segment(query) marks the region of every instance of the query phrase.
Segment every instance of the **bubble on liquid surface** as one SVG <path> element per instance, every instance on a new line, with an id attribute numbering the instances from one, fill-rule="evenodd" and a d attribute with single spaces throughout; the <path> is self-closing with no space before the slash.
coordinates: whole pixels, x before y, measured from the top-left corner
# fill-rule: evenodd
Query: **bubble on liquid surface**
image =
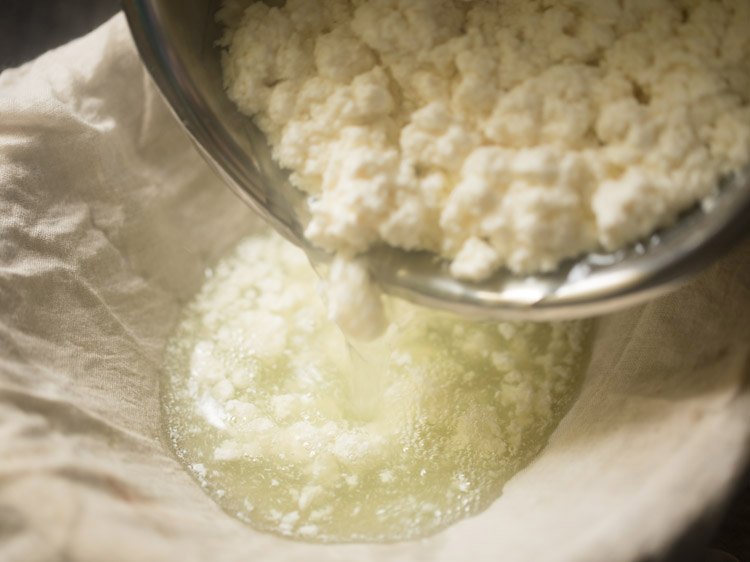
<path id="1" fill-rule="evenodd" d="M 259 529 L 302 539 L 327 542 L 390 541 L 427 536 L 464 517 L 480 512 L 499 496 L 505 482 L 537 453 L 571 403 L 580 384 L 586 353 L 586 324 L 580 322 L 551 324 L 479 323 L 394 300 L 388 303 L 391 324 L 383 338 L 368 344 L 350 344 L 328 318 L 317 294 L 318 282 L 303 253 L 275 235 L 248 238 L 213 269 L 201 291 L 187 307 L 167 350 L 163 391 L 164 420 L 178 456 L 203 487 L 226 511 Z"/>

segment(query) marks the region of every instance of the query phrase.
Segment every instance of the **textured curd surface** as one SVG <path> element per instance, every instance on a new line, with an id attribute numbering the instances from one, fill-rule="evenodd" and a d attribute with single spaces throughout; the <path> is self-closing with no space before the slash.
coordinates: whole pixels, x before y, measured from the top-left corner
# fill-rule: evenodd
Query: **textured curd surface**
<path id="1" fill-rule="evenodd" d="M 536 454 L 570 404 L 580 384 L 585 352 L 585 323 L 544 324 L 480 324 L 394 300 L 389 304 L 393 320 L 382 339 L 351 349 L 337 326 L 326 318 L 325 308 L 316 292 L 318 281 L 301 251 L 275 236 L 249 238 L 209 274 L 203 289 L 189 305 L 168 348 L 163 393 L 166 424 L 178 455 L 205 489 L 224 509 L 260 529 L 312 541 L 388 541 L 421 537 L 483 509 L 499 496 L 504 483 Z"/>
<path id="2" fill-rule="evenodd" d="M 354 0 L 287 0 L 280 9 L 257 1 L 243 11 L 231 2 L 220 15 L 226 25 L 224 73 L 228 94 L 265 132 L 280 165 L 292 171 L 291 181 L 312 195 L 312 220 L 305 234 L 314 244 L 350 256 L 378 243 L 434 251 L 451 260 L 454 276 L 481 280 L 503 265 L 518 273 L 554 269 L 562 259 L 601 247 L 614 250 L 671 222 L 680 211 L 714 194 L 719 178 L 743 167 L 750 157 L 750 3 L 745 0 Z"/>

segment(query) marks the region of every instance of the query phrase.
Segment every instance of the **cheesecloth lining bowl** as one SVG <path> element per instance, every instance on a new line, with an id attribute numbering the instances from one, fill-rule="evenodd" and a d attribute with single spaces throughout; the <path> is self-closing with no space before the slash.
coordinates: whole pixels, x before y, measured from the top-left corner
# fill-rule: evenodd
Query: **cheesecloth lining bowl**
<path id="1" fill-rule="evenodd" d="M 557 272 L 522 277 L 502 270 L 486 281 L 479 283 L 460 281 L 450 276 L 445 262 L 428 253 L 377 248 L 366 254 L 372 276 L 386 291 L 419 303 L 477 317 L 541 320 L 581 317 L 614 311 L 663 293 L 710 262 L 745 231 L 750 213 L 750 183 L 736 179 L 724 186 L 711 212 L 695 209 L 673 226 L 642 242 L 620 252 L 589 255 L 564 263 Z M 262 133 L 227 98 L 222 87 L 219 49 L 214 45 L 221 32 L 215 19 L 221 0 L 124 0 L 123 4 L 139 51 L 162 93 L 208 162 L 240 197 L 287 238 L 325 260 L 325 254 L 310 247 L 302 234 L 309 217 L 304 195 L 289 184 L 284 173 L 274 164 Z"/>
<path id="2" fill-rule="evenodd" d="M 159 376 L 165 345 L 182 307 L 204 281 L 204 272 L 239 239 L 263 223 L 225 188 L 197 155 L 151 85 L 121 15 L 94 33 L 19 69 L 0 74 L 0 286 L 0 532 L 0 560 L 11 562 L 66 560 L 73 562 L 317 562 L 439 562 L 508 560 L 514 562 L 626 562 L 661 559 L 681 534 L 691 530 L 672 560 L 686 562 L 699 553 L 712 519 L 744 468 L 750 435 L 750 396 L 748 363 L 750 330 L 750 244 L 745 244 L 685 287 L 661 299 L 596 321 L 592 357 L 580 396 L 536 460 L 507 484 L 501 497 L 485 511 L 424 540 L 390 544 L 315 545 L 261 533 L 222 512 L 181 467 L 160 429 Z"/>

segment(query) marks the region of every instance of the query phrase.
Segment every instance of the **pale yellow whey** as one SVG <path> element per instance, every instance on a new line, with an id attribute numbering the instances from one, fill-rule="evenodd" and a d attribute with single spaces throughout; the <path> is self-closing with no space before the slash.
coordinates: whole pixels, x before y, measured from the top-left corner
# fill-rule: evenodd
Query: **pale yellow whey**
<path id="1" fill-rule="evenodd" d="M 168 348 L 163 393 L 166 424 L 176 452 L 204 489 L 228 512 L 262 530 L 313 541 L 389 541 L 422 537 L 485 508 L 500 495 L 504 483 L 536 454 L 570 404 L 582 379 L 587 325 L 583 323 L 544 324 L 478 323 L 393 300 L 388 303 L 392 320 L 384 336 L 373 343 L 351 347 L 333 321 L 329 321 L 317 291 L 318 281 L 302 252 L 274 235 L 248 238 L 207 276 L 205 286 L 188 306 Z"/>

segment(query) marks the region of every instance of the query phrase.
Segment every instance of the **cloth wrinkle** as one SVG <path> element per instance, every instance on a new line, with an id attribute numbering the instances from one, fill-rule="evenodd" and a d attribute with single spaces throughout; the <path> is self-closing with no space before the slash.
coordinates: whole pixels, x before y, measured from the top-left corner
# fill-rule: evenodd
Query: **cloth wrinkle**
<path id="1" fill-rule="evenodd" d="M 164 350 L 182 307 L 205 280 L 205 271 L 244 236 L 266 228 L 211 172 L 172 115 L 142 65 L 121 14 L 90 34 L 0 75 L 0 533 L 0 559 L 4 562 L 163 562 L 329 561 L 334 562 L 453 562 L 467 558 L 482 562 L 509 556 L 516 562 L 598 562 L 605 551 L 610 562 L 656 559 L 685 530 L 730 492 L 747 459 L 750 436 L 750 289 L 750 241 L 673 294 L 596 321 L 591 360 L 580 398 L 566 416 L 540 456 L 507 484 L 500 499 L 482 513 L 423 541 L 393 544 L 311 545 L 257 532 L 220 510 L 180 465 L 161 426 L 159 382 Z"/>
<path id="2" fill-rule="evenodd" d="M 17 410 L 25 415 L 34 414 L 44 415 L 46 419 L 48 430 L 54 429 L 58 434 L 65 436 L 78 434 L 87 435 L 93 432 L 108 439 L 130 440 L 142 447 L 153 444 L 153 439 L 135 431 L 130 427 L 120 427 L 102 415 L 57 396 L 29 392 L 0 386 L 0 399 L 15 406 Z"/>

